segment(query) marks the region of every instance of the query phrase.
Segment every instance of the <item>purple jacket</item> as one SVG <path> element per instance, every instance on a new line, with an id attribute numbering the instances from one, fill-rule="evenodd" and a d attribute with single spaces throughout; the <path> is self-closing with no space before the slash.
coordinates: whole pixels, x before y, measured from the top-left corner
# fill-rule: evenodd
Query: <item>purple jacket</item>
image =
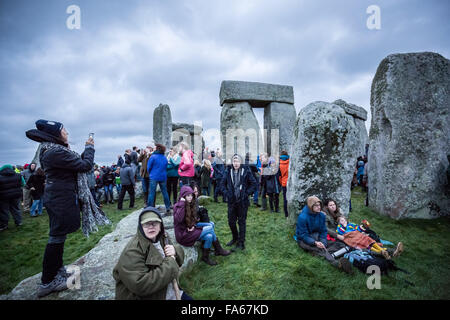
<path id="1" fill-rule="evenodd" d="M 187 247 L 192 247 L 199 238 L 202 232 L 202 227 L 194 227 L 193 231 L 189 232 L 185 220 L 185 201 L 180 201 L 181 197 L 184 197 L 189 194 L 194 193 L 191 187 L 185 185 L 181 188 L 179 197 L 177 202 L 174 206 L 173 210 L 174 216 L 174 226 L 176 241 L 180 244 Z"/>

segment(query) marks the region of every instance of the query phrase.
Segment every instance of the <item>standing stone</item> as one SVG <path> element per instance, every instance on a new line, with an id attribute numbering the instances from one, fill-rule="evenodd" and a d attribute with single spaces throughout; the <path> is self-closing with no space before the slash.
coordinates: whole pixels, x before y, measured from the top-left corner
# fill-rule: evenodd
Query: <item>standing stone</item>
<path id="1" fill-rule="evenodd" d="M 358 129 L 358 133 L 360 144 L 358 151 L 358 156 L 365 155 L 366 151 L 365 147 L 368 142 L 368 135 L 365 123 L 367 119 L 367 111 L 363 108 L 340 99 L 333 102 L 333 104 L 339 105 L 344 109 L 346 113 L 352 115 L 355 124 Z M 356 164 L 356 158 L 355 161 Z"/>
<path id="2" fill-rule="evenodd" d="M 202 151 L 204 147 L 204 141 L 202 135 L 203 128 L 201 126 L 194 124 L 195 125 L 184 123 L 172 123 L 172 138 L 173 146 L 183 141 L 187 143 L 192 151 L 194 152 L 194 158 L 198 159 L 199 154 L 201 158 Z"/>
<path id="3" fill-rule="evenodd" d="M 254 82 L 238 81 L 230 81 L 222 81 L 219 95 L 220 99 L 220 104 L 229 103 L 245 101 L 249 102 L 254 107 L 265 107 L 266 104 L 272 102 L 279 102 L 283 103 L 294 104 L 294 100 L 293 87 L 291 86 L 272 84 Z"/>
<path id="4" fill-rule="evenodd" d="M 292 104 L 272 102 L 264 109 L 264 126 L 266 137 L 265 138 L 266 151 L 277 159 L 282 150 L 286 150 L 290 155 L 290 150 L 292 142 L 292 133 L 295 125 L 296 115 L 295 106 Z M 278 135 L 276 132 L 278 129 Z"/>
<path id="5" fill-rule="evenodd" d="M 396 54 L 387 56 L 379 65 L 372 83 L 371 94 L 371 109 L 372 117 L 370 133 L 369 162 L 369 206 L 380 213 L 396 219 L 405 218 L 430 218 L 450 214 L 450 198 L 446 173 L 449 163 L 447 157 L 450 153 L 450 61 L 438 54 L 429 52 L 418 53 Z"/>
<path id="6" fill-rule="evenodd" d="M 318 101 L 309 104 L 299 112 L 293 132 L 292 152 L 290 156 L 289 175 L 287 186 L 287 194 L 289 217 L 289 223 L 295 224 L 298 216 L 306 202 L 307 197 L 314 195 L 319 197 L 323 202 L 327 197 L 336 200 L 343 213 L 347 215 L 349 211 L 349 203 L 351 192 L 350 188 L 354 170 L 355 160 L 359 143 L 356 127 L 352 116 L 346 113 L 343 108 L 330 103 Z"/>
<path id="7" fill-rule="evenodd" d="M 153 139 L 155 143 L 159 143 L 164 145 L 168 150 L 171 146 L 172 134 L 172 120 L 170 108 L 167 104 L 161 104 L 154 110 L 153 117 Z"/>
<path id="8" fill-rule="evenodd" d="M 262 139 L 259 125 L 255 115 L 249 103 L 247 102 L 236 102 L 234 103 L 224 103 L 221 114 L 221 130 L 222 148 L 224 156 L 227 161 L 232 157 L 234 153 L 238 153 L 244 159 L 247 152 L 250 152 L 250 160 L 255 161 L 261 147 Z"/>
<path id="9" fill-rule="evenodd" d="M 34 156 L 31 162 L 31 163 L 35 163 L 36 164 L 36 168 L 35 169 L 39 168 L 40 167 L 41 167 L 39 155 L 40 155 L 41 148 L 41 144 L 39 142 L 39 144 L 36 151 Z"/>

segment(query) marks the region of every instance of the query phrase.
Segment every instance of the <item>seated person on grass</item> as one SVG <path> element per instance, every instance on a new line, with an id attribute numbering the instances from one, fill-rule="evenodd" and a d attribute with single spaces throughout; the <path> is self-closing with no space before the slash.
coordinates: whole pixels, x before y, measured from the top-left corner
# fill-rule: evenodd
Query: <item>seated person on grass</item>
<path id="1" fill-rule="evenodd" d="M 391 259 L 390 254 L 386 248 L 382 248 L 377 242 L 364 233 L 364 229 L 360 226 L 353 223 L 348 222 L 344 216 L 340 216 L 338 220 L 339 223 L 337 227 L 336 231 L 338 239 L 342 241 L 349 246 L 354 248 L 361 249 L 369 249 L 373 252 L 380 254 L 387 259 Z M 399 242 L 395 250 L 391 256 L 395 257 L 399 256 L 403 250 L 403 246 L 402 242 Z"/>
<path id="2" fill-rule="evenodd" d="M 321 200 L 315 196 L 307 197 L 307 203 L 298 217 L 296 229 L 296 239 L 299 246 L 306 251 L 318 256 L 324 257 L 328 261 L 334 266 L 348 273 L 353 273 L 352 266 L 348 259 L 344 258 L 337 260 L 330 254 L 329 250 L 335 252 L 345 246 L 342 242 L 333 242 L 328 245 L 327 240 L 327 236 L 326 219 L 325 215 L 321 210 Z"/>

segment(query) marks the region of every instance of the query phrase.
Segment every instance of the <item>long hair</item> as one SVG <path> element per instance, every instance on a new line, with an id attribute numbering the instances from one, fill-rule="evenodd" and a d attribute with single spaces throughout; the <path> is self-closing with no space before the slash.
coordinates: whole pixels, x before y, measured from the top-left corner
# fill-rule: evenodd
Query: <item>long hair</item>
<path id="1" fill-rule="evenodd" d="M 210 161 L 205 159 L 204 161 L 203 159 L 204 164 L 206 168 L 211 169 L 211 162 Z"/>
<path id="2" fill-rule="evenodd" d="M 336 201 L 335 200 L 330 198 L 331 199 L 327 199 L 324 203 L 327 208 L 327 212 L 330 213 L 330 214 L 335 221 L 341 216 L 340 209 Z M 336 206 L 336 208 L 335 212 L 331 212 L 328 208 L 328 204 L 333 201 Z"/>
<path id="3" fill-rule="evenodd" d="M 198 215 L 196 207 L 196 198 L 195 193 L 191 193 L 193 197 L 191 202 L 189 204 L 186 200 L 185 207 L 185 221 L 188 228 L 190 228 L 196 224 Z"/>

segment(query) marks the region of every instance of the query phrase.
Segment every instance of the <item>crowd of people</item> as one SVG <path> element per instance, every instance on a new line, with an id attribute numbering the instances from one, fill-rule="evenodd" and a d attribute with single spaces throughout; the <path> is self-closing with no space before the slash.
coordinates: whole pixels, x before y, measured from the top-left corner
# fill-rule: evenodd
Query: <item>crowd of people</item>
<path id="1" fill-rule="evenodd" d="M 212 266 L 217 264 L 210 255 L 212 247 L 216 255 L 227 256 L 237 250 L 245 250 L 247 213 L 251 202 L 262 211 L 269 211 L 275 214 L 280 212 L 279 197 L 283 192 L 283 213 L 288 218 L 286 187 L 289 174 L 289 153 L 283 149 L 278 160 L 266 153 L 259 154 L 254 162 L 250 161 L 251 155 L 246 153 L 245 159 L 236 153 L 226 162 L 219 149 L 210 151 L 206 148 L 200 157 L 196 156 L 184 141 L 166 151 L 166 146 L 157 143 L 142 149 L 135 147 L 118 156 L 117 163 L 100 167 L 94 164 L 94 142 L 92 138 L 86 141 L 85 150 L 81 156 L 70 150 L 67 143 L 67 131 L 61 123 L 38 120 L 35 129 L 27 131 L 27 136 L 32 140 L 43 143 L 44 147 L 39 157 L 41 168 L 32 163 L 21 168 L 7 165 L 0 168 L 0 198 L 1 210 L 0 231 L 8 227 L 9 211 L 18 227 L 22 224 L 20 205 L 34 217 L 41 215 L 45 205 L 50 221 L 49 241 L 44 252 L 42 282 L 38 289 L 38 296 L 42 297 L 52 292 L 68 289 L 65 281 L 70 276 L 63 266 L 62 256 L 66 235 L 80 228 L 80 205 L 76 194 L 85 191 L 77 189 L 77 172 L 87 173 L 87 190 L 99 208 L 104 203 L 114 203 L 113 190 L 118 192 L 117 207 L 121 211 L 126 191 L 130 197 L 129 207 L 134 208 L 136 183 L 141 183 L 146 206 L 139 217 L 137 234 L 123 251 L 113 273 L 116 283 L 116 298 L 192 299 L 177 285 L 178 271 L 184 260 L 184 255 L 178 244 L 189 247 L 201 242 L 202 254 L 201 260 Z M 403 250 L 403 244 L 399 242 L 394 250 L 386 249 L 383 242 L 366 221 L 359 225 L 352 223 L 341 213 L 337 201 L 328 198 L 323 206 L 321 199 L 311 195 L 297 219 L 295 238 L 300 248 L 315 255 L 322 256 L 333 265 L 347 272 L 352 273 L 352 264 L 345 254 L 352 250 L 367 250 L 388 260 L 399 255 Z M 199 204 L 199 195 L 212 196 L 217 203 L 220 195 L 228 210 L 228 224 L 232 238 L 226 244 L 231 250 L 223 249 L 215 231 L 215 223 L 210 219 L 207 209 Z M 367 189 L 367 154 L 357 159 L 353 186 L 359 185 Z M 173 245 L 165 232 L 162 217 L 172 213 L 177 244 Z M 159 186 L 164 201 L 165 213 L 155 209 L 156 187 Z"/>

